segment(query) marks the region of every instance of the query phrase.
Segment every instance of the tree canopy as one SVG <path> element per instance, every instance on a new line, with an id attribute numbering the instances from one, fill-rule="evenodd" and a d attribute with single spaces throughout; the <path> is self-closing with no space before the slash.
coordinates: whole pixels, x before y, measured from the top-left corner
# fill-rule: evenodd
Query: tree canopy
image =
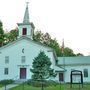
<path id="1" fill-rule="evenodd" d="M 3 25 L 1 21 L 0 22 L 0 47 L 3 46 L 4 40 L 4 34 Z"/>
<path id="2" fill-rule="evenodd" d="M 54 49 L 58 57 L 59 56 L 63 56 L 62 53 L 61 47 L 62 48 L 54 37 L 54 39 L 50 38 L 52 37 L 48 34 L 50 33 L 45 33 L 45 34 L 40 31 L 36 31 L 34 35 L 34 40 L 46 45 Z M 65 47 L 64 50 L 64 56 L 76 56 L 76 54 L 74 54 L 73 50 L 68 47 Z"/>
<path id="3" fill-rule="evenodd" d="M 73 51 L 73 50 L 67 47 L 65 47 L 64 50 L 64 56 L 76 56 Z"/>
<path id="4" fill-rule="evenodd" d="M 8 43 L 16 40 L 18 35 L 18 29 L 16 29 L 18 28 L 14 29 L 7 33 L 5 33 L 5 44 L 7 44 Z"/>

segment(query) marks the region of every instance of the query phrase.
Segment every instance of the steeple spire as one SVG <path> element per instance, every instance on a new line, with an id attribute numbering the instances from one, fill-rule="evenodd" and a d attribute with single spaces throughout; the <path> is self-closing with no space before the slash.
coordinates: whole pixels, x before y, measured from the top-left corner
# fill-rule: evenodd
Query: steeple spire
<path id="1" fill-rule="evenodd" d="M 33 23 L 29 22 L 29 14 L 28 5 L 28 1 L 26 7 L 26 8 L 23 20 L 23 23 L 18 23 L 19 36 L 17 37 L 21 37 L 24 36 L 29 38 L 33 40 L 34 31 L 34 27 L 35 28 Z"/>
<path id="2" fill-rule="evenodd" d="M 23 23 L 29 23 L 29 13 L 28 6 L 29 2 L 26 2 L 27 4 L 24 16 L 23 21 Z"/>

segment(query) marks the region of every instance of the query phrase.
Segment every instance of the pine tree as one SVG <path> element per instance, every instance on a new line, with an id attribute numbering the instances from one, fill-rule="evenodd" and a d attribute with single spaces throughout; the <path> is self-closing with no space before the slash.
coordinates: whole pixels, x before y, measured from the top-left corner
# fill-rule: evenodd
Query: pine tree
<path id="1" fill-rule="evenodd" d="M 50 60 L 51 59 L 47 57 L 49 56 L 46 56 L 44 52 L 40 52 L 38 56 L 34 58 L 32 67 L 34 68 L 32 69 L 30 69 L 33 74 L 32 77 L 32 79 L 36 80 L 40 80 L 43 79 L 44 80 L 49 78 L 50 77 L 56 76 L 55 75 L 54 71 L 51 67 L 51 63 L 52 64 Z"/>
<path id="2" fill-rule="evenodd" d="M 55 71 L 51 68 L 51 64 L 52 64 L 50 60 L 51 59 L 47 57 L 49 56 L 46 56 L 44 52 L 40 52 L 38 56 L 34 58 L 32 68 L 34 69 L 30 69 L 33 74 L 32 77 L 33 80 L 38 80 L 44 82 L 42 81 L 51 77 L 55 77 L 57 75 L 53 72 Z M 42 90 L 43 90 L 43 83 L 42 85 Z"/>

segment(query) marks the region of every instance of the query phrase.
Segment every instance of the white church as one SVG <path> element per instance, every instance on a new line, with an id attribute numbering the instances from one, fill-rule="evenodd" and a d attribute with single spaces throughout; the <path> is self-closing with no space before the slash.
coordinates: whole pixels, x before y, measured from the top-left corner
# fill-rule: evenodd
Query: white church
<path id="1" fill-rule="evenodd" d="M 80 70 L 82 72 L 83 78 L 83 82 L 90 82 L 90 58 L 89 56 L 83 57 L 82 56 L 78 57 L 57 57 L 53 49 L 42 44 L 37 42 L 33 41 L 34 27 L 34 26 L 29 20 L 29 13 L 28 6 L 27 4 L 23 20 L 23 22 L 21 23 L 16 24 L 18 25 L 19 35 L 17 40 L 10 43 L 6 45 L 1 47 L 0 50 L 0 80 L 8 79 L 19 80 L 25 79 L 26 80 L 31 79 L 32 73 L 30 72 L 30 68 L 32 68 L 32 64 L 33 60 L 40 52 L 40 51 L 44 51 L 45 53 L 50 59 L 52 63 L 52 67 L 55 71 L 57 74 L 57 76 L 52 80 L 63 82 L 70 82 L 70 77 L 72 69 L 73 70 Z M 73 79 L 75 82 L 79 82 L 80 78 L 80 76 L 76 75 L 78 76 L 74 76 Z M 55 62 L 58 60 L 58 63 Z"/>

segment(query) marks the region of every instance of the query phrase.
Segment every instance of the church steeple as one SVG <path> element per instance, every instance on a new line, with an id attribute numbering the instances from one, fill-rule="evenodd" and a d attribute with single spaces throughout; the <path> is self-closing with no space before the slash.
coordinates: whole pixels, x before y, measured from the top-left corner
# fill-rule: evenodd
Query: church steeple
<path id="1" fill-rule="evenodd" d="M 29 23 L 29 15 L 28 4 L 30 2 L 27 2 L 27 4 L 24 16 L 23 21 L 23 23 Z"/>
<path id="2" fill-rule="evenodd" d="M 18 23 L 19 34 L 18 38 L 23 36 L 27 37 L 31 39 L 33 39 L 34 29 L 35 28 L 33 23 L 29 22 L 29 14 L 28 5 L 28 1 L 26 7 L 26 8 L 24 16 L 23 21 L 22 23 Z"/>

